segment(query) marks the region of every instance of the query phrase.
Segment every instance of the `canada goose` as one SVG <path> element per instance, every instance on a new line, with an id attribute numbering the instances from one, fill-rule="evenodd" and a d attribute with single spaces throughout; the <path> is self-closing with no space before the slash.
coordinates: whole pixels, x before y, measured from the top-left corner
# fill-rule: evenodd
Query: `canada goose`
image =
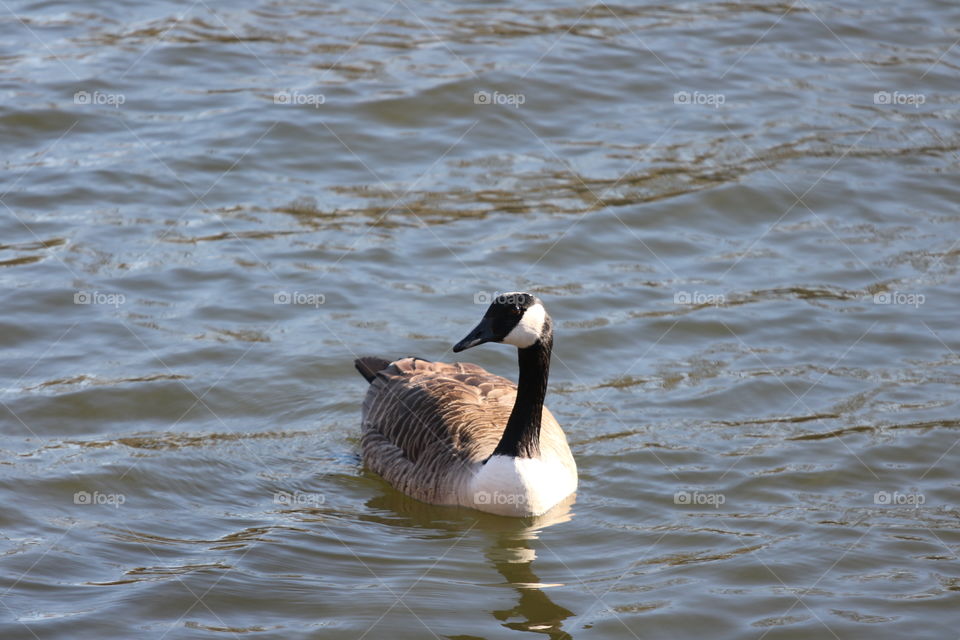
<path id="1" fill-rule="evenodd" d="M 502 342 L 519 348 L 519 385 L 470 363 L 447 364 L 410 357 L 391 362 L 378 357 L 361 357 L 354 362 L 357 369 L 370 383 L 362 408 L 362 450 L 364 463 L 400 491 L 431 504 L 461 505 L 501 515 L 530 516 L 543 514 L 577 489 L 576 465 L 561 427 L 544 404 L 553 339 L 552 322 L 540 300 L 529 293 L 515 292 L 496 296 L 477 326 L 452 349 L 456 353 L 486 342 Z"/>

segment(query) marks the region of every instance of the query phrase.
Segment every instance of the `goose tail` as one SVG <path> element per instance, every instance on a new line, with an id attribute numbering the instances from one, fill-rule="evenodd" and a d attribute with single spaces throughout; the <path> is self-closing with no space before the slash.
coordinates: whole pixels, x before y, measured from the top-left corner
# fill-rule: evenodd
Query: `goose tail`
<path id="1" fill-rule="evenodd" d="M 361 375 L 366 379 L 368 383 L 372 382 L 375 378 L 378 372 L 384 369 L 390 365 L 391 361 L 386 359 L 374 356 L 364 356 L 354 360 L 354 365 Z"/>

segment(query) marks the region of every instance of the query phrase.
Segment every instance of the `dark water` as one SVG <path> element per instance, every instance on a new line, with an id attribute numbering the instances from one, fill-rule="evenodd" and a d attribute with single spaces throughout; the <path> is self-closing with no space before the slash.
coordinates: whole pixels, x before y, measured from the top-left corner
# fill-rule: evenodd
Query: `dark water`
<path id="1" fill-rule="evenodd" d="M 398 2 L 8 3 L 0 11 L 0 135 L 4 156 L 0 202 L 0 423 L 3 435 L 0 474 L 0 635 L 4 638 L 569 638 L 953 638 L 960 620 L 958 233 L 960 6 L 953 2 L 584 4 Z M 490 293 L 528 289 L 542 296 L 557 324 L 549 405 L 566 429 L 582 475 L 576 502 L 545 519 L 518 521 L 411 502 L 362 469 L 358 459 L 359 406 L 366 387 L 351 365 L 358 353 L 454 360 L 449 347 L 474 325 Z M 515 355 L 492 345 L 462 355 L 498 373 L 515 376 Z"/>

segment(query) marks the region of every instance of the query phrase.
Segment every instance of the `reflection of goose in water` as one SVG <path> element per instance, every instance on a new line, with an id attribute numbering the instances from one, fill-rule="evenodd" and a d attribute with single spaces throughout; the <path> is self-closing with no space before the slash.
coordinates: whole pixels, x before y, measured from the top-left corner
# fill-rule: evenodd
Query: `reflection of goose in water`
<path id="1" fill-rule="evenodd" d="M 533 564 L 536 558 L 535 544 L 541 531 L 547 527 L 571 520 L 574 497 L 570 496 L 545 515 L 517 520 L 510 520 L 454 509 L 428 505 L 397 492 L 387 491 L 366 502 L 367 512 L 365 517 L 390 525 L 421 528 L 430 531 L 444 530 L 454 539 L 467 533 L 485 537 L 490 541 L 483 555 L 503 578 L 503 582 L 494 582 L 484 586 L 491 588 L 510 587 L 517 595 L 517 604 L 511 608 L 490 611 L 491 615 L 506 628 L 543 634 L 554 640 L 569 640 L 572 636 L 563 630 L 563 622 L 575 613 L 552 601 L 548 594 L 548 588 L 563 586 L 560 582 L 543 583 L 534 571 Z M 456 634 L 445 636 L 453 640 L 475 640 L 480 637 L 467 630 L 461 635 Z"/>
<path id="2" fill-rule="evenodd" d="M 519 355 L 519 385 L 470 363 L 447 364 L 408 357 L 393 361 L 374 357 L 357 358 L 355 366 L 370 384 L 363 406 L 362 456 L 366 465 L 405 494 L 432 504 L 465 506 L 503 515 L 520 516 L 542 515 L 575 491 L 577 486 L 577 470 L 563 430 L 544 404 L 553 339 L 552 322 L 539 298 L 527 293 L 517 292 L 500 295 L 491 303 L 480 323 L 452 349 L 457 352 L 488 342 L 501 342 L 517 347 Z"/>
<path id="3" fill-rule="evenodd" d="M 563 585 L 557 583 L 542 584 L 532 568 L 536 553 L 531 544 L 542 526 L 522 532 L 503 533 L 485 555 L 504 578 L 507 584 L 517 591 L 520 599 L 513 608 L 491 612 L 505 627 L 515 630 L 538 632 L 547 635 L 552 639 L 567 639 L 573 637 L 562 629 L 563 620 L 575 614 L 569 610 L 553 602 L 544 589 Z"/>

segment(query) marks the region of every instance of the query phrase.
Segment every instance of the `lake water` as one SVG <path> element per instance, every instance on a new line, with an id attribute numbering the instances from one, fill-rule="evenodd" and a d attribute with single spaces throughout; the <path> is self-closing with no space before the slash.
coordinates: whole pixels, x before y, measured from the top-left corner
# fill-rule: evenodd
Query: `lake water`
<path id="1" fill-rule="evenodd" d="M 954 2 L 422 3 L 199 2 L 10 2 L 0 18 L 0 136 L 4 153 L 0 205 L 0 454 L 0 638 L 757 638 L 955 638 L 960 620 L 960 331 L 958 325 L 960 238 L 960 5 Z M 537 292 L 555 320 L 556 344 L 547 403 L 567 432 L 582 477 L 576 500 L 542 519 L 516 520 L 418 503 L 395 492 L 359 463 L 360 405 L 367 386 L 351 364 L 361 354 L 475 362 L 503 376 L 517 376 L 514 350 L 494 344 L 455 355 L 449 349 L 478 321 L 490 294 L 519 289 Z"/>

